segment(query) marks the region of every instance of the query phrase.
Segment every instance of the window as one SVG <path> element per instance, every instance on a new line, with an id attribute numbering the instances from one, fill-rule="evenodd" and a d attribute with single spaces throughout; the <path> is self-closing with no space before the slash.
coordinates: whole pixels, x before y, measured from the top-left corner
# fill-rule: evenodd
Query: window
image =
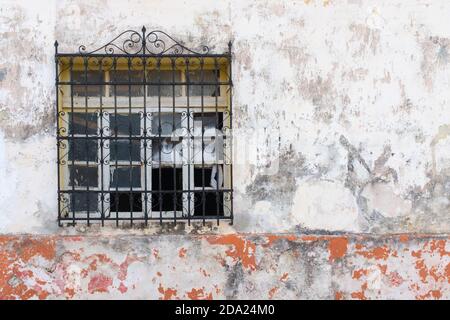
<path id="1" fill-rule="evenodd" d="M 135 44 L 142 43 L 136 52 L 127 52 L 128 46 L 120 46 L 112 42 L 92 52 L 56 53 L 57 86 L 58 180 L 58 219 L 60 223 L 75 224 L 84 221 L 88 223 L 99 222 L 103 225 L 110 221 L 118 225 L 123 221 L 135 222 L 164 221 L 208 221 L 233 220 L 232 200 L 233 196 L 231 153 L 231 53 L 218 54 L 198 53 L 177 43 L 160 42 L 165 34 L 155 31 L 147 34 L 144 27 L 142 32 L 129 35 Z M 120 52 L 110 51 L 111 46 Z M 129 39 L 121 39 L 125 45 Z M 168 37 L 163 41 L 174 41 Z"/>

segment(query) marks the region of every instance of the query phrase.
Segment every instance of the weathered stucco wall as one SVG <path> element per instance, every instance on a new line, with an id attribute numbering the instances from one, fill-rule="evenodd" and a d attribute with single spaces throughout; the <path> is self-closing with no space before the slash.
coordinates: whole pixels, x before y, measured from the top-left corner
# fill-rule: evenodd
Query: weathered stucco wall
<path id="1" fill-rule="evenodd" d="M 48 234 L 50 238 L 4 238 L 0 262 L 9 264 L 8 271 L 1 271 L 0 288 L 8 282 L 0 297 L 16 297 L 25 294 L 35 297 L 83 296 L 97 291 L 82 287 L 95 276 L 83 273 L 81 294 L 68 288 L 68 270 L 57 274 L 44 268 L 69 268 L 77 260 L 87 269 L 92 255 L 106 254 L 99 283 L 113 281 L 108 292 L 112 296 L 124 291 L 139 297 L 189 297 L 189 293 L 215 297 L 269 296 L 316 297 L 403 297 L 449 297 L 448 237 L 450 226 L 450 2 L 444 0 L 398 1 L 333 0 L 263 1 L 114 1 L 110 0 L 68 1 L 0 1 L 0 234 Z M 163 30 L 190 45 L 207 44 L 216 52 L 225 51 L 227 42 L 233 40 L 234 122 L 236 136 L 244 137 L 234 144 L 235 225 L 152 226 L 146 229 L 84 228 L 57 228 L 55 105 L 53 42 L 58 39 L 61 52 L 75 51 L 81 43 L 97 48 L 125 29 L 140 29 L 141 25 Z M 400 243 L 397 238 L 389 238 L 389 249 L 400 253 L 381 264 L 361 254 L 351 240 L 344 260 L 337 262 L 327 256 L 327 240 L 299 241 L 281 252 L 258 243 L 259 252 L 269 255 L 268 262 L 260 257 L 256 271 L 250 272 L 243 261 L 236 272 L 230 264 L 220 265 L 214 258 L 223 256 L 222 247 L 209 238 L 197 238 L 188 234 L 220 234 L 251 233 L 261 242 L 262 233 L 325 234 L 337 233 L 377 234 L 410 233 L 413 240 Z M 124 261 L 128 248 L 138 250 L 145 244 L 157 249 L 165 260 L 173 259 L 181 246 L 201 251 L 202 265 L 191 254 L 185 270 L 203 269 L 214 276 L 189 280 L 168 278 L 169 262 L 154 260 L 131 265 L 134 282 L 142 270 L 149 283 L 130 291 L 131 282 L 122 286 L 112 274 Z M 49 256 L 37 257 L 36 273 L 30 273 L 29 257 L 5 255 L 12 248 L 25 247 L 43 239 L 49 242 Z M 426 250 L 432 244 L 411 233 L 433 234 L 442 254 L 426 258 L 411 256 L 420 248 Z M 371 288 L 365 277 L 379 277 L 383 279 L 378 290 Z M 294 263 L 297 251 L 306 257 L 317 255 L 315 259 Z M 80 242 L 63 235 L 84 236 Z M 371 238 L 367 236 L 363 246 L 372 247 Z M 145 235 L 179 234 L 160 238 Z M 97 234 L 103 235 L 106 240 L 88 238 Z M 15 265 L 20 273 L 10 280 Z M 423 280 L 424 267 L 431 276 Z M 251 290 L 261 280 L 263 287 Z M 359 279 L 351 276 L 358 268 Z M 285 271 L 291 280 L 282 280 Z M 444 267 L 446 274 L 436 273 Z M 199 279 L 201 286 L 191 284 Z"/>
<path id="2" fill-rule="evenodd" d="M 129 298 L 150 299 L 383 299 L 450 299 L 450 252 L 446 248 L 450 238 L 421 236 L 411 238 L 404 236 L 376 237 L 346 236 L 298 236 L 293 234 L 265 235 L 250 235 L 168 236 L 85 237 L 67 236 L 42 237 L 18 236 L 0 236 L 0 297 L 6 299 L 28 298 L 69 299 Z"/>

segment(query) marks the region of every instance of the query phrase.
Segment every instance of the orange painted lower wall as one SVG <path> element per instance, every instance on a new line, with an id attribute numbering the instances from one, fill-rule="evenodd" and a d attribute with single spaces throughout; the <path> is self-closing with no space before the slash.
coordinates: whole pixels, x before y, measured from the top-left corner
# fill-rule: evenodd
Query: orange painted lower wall
<path id="1" fill-rule="evenodd" d="M 207 235 L 109 236 L 105 237 L 85 236 L 0 236 L 0 299 L 240 299 L 450 299 L 450 253 L 448 236 L 412 235 L 379 236 L 351 235 L 249 234 L 230 234 L 226 235 Z"/>

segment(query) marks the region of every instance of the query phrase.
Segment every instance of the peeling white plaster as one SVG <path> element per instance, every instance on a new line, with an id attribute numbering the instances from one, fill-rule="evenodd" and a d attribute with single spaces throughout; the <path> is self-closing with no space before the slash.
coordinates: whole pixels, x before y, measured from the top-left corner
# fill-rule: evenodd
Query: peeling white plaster
<path id="1" fill-rule="evenodd" d="M 182 228 L 183 232 L 227 232 L 231 231 L 256 232 L 291 231 L 298 227 L 332 231 L 365 231 L 374 229 L 378 232 L 448 232 L 450 209 L 449 165 L 450 153 L 448 137 L 439 134 L 450 124 L 449 57 L 450 31 L 450 4 L 446 1 L 384 1 L 330 2 L 325 5 L 322 1 L 278 1 L 230 0 L 205 3 L 201 0 L 157 2 L 99 0 L 65 1 L 48 1 L 45 6 L 35 1 L 3 1 L 0 13 L 0 134 L 0 172 L 2 180 L 0 188 L 0 233 L 18 232 L 45 233 L 78 231 L 56 229 L 56 145 L 54 129 L 54 85 L 53 42 L 57 38 L 62 52 L 76 51 L 81 43 L 95 49 L 126 29 L 140 29 L 142 25 L 166 31 L 189 46 L 207 44 L 216 52 L 225 51 L 229 40 L 233 40 L 234 124 L 237 129 L 253 130 L 263 123 L 280 141 L 263 152 L 271 155 L 267 163 L 251 163 L 257 146 L 247 143 L 245 152 L 237 153 L 234 181 L 236 222 L 233 226 Z M 152 226 L 145 231 L 126 231 L 140 233 L 159 232 L 160 226 Z M 267 172 L 266 164 L 278 168 L 279 173 Z M 116 231 L 106 228 L 101 232 L 112 233 Z M 93 227 L 86 232 L 99 232 Z"/>
<path id="2" fill-rule="evenodd" d="M 358 232 L 360 229 L 357 223 L 358 213 L 358 208 L 353 196 L 348 189 L 337 183 L 326 181 L 302 181 L 296 192 L 293 205 L 291 211 L 292 220 L 304 228 L 315 230 L 330 230 Z"/>

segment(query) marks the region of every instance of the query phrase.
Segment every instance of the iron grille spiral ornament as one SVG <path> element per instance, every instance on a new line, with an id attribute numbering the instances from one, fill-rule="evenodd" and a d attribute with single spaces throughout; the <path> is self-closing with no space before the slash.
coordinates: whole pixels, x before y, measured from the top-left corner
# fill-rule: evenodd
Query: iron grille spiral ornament
<path id="1" fill-rule="evenodd" d="M 207 55 L 210 51 L 209 47 L 205 45 L 200 46 L 200 49 L 195 50 L 187 47 L 162 30 L 154 30 L 148 33 L 147 32 L 145 26 L 143 26 L 140 32 L 133 30 L 126 30 L 104 45 L 94 50 L 88 50 L 85 45 L 80 45 L 78 51 L 80 55 L 103 54 L 116 54 L 137 55 L 141 54 L 148 55 L 194 55 Z"/>

